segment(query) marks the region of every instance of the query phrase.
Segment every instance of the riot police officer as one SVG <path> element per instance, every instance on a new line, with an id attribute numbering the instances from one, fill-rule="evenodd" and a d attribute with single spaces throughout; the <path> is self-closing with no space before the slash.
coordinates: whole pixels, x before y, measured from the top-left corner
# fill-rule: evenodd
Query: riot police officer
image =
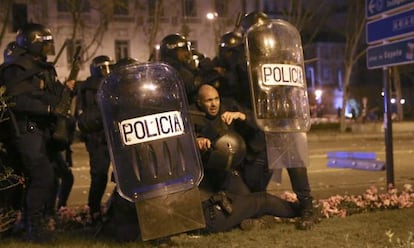
<path id="1" fill-rule="evenodd" d="M 316 220 L 312 202 L 313 198 L 311 194 L 311 188 L 309 182 L 306 166 L 302 163 L 297 163 L 299 164 L 290 165 L 290 167 L 286 168 L 290 179 L 293 191 L 295 192 L 299 201 L 301 209 L 301 218 L 297 225 L 298 229 L 302 229 L 306 230 L 311 228 Z M 254 26 L 264 24 L 270 21 L 270 19 L 265 13 L 261 12 L 251 12 L 243 17 L 241 21 L 241 32 L 245 35 L 248 30 Z M 297 144 L 298 146 L 302 146 L 307 144 Z M 295 139 L 292 135 L 289 139 Z M 281 173 L 279 169 L 276 173 Z"/>
<path id="2" fill-rule="evenodd" d="M 39 242 L 48 241 L 52 237 L 47 229 L 45 214 L 46 207 L 51 197 L 54 178 L 54 170 L 49 151 L 53 145 L 52 134 L 57 117 L 66 115 L 66 102 L 61 102 L 61 95 L 64 89 L 73 90 L 75 82 L 71 80 L 63 84 L 58 81 L 53 64 L 47 62 L 47 56 L 54 53 L 54 43 L 51 31 L 43 25 L 35 23 L 28 23 L 19 30 L 16 37 L 16 46 L 25 51 L 15 56 L 10 56 L 10 60 L 6 62 L 3 69 L 2 78 L 6 86 L 6 93 L 15 105 L 13 111 L 16 122 L 12 144 L 21 158 L 27 182 L 24 206 L 25 238 L 30 241 Z"/>
<path id="3" fill-rule="evenodd" d="M 77 123 L 80 130 L 82 139 L 85 143 L 89 156 L 91 182 L 88 197 L 88 204 L 93 223 L 99 222 L 101 218 L 101 203 L 108 181 L 108 172 L 110 163 L 110 159 L 105 136 L 102 119 L 99 107 L 96 100 L 96 96 L 100 83 L 105 76 L 109 74 L 114 62 L 109 56 L 101 55 L 94 58 L 90 65 L 90 76 L 84 82 L 80 83 L 80 87 L 78 91 L 76 112 L 77 114 Z"/>
<path id="4" fill-rule="evenodd" d="M 189 102 L 193 101 L 193 96 L 195 92 L 196 88 L 195 77 L 195 69 L 192 65 L 191 51 L 190 42 L 183 35 L 179 34 L 171 34 L 164 37 L 161 42 L 160 47 L 160 60 L 176 69 L 181 77 L 184 83 L 185 89 Z"/>
<path id="5" fill-rule="evenodd" d="M 219 85 L 214 85 L 217 89 L 223 98 L 232 98 L 236 100 L 241 107 L 250 111 L 251 107 L 250 87 L 245 58 L 243 36 L 237 27 L 235 30 L 228 32 L 221 36 L 217 55 L 213 61 L 216 67 L 214 68 L 220 73 Z M 245 162 L 242 166 L 241 171 L 245 181 L 251 191 L 256 192 L 265 190 L 271 175 L 267 165 L 267 160 L 264 133 L 256 127 L 254 130 L 244 130 L 243 133 L 249 152 Z"/>
<path id="6" fill-rule="evenodd" d="M 219 83 L 216 87 L 222 97 L 231 97 L 237 100 L 240 104 L 245 105 L 250 104 L 248 92 L 249 83 L 246 74 L 246 70 L 244 60 L 243 40 L 242 35 L 239 31 L 230 31 L 221 36 L 218 49 L 218 54 L 213 60 L 214 65 L 216 70 L 220 76 Z"/>
<path id="7" fill-rule="evenodd" d="M 176 69 L 184 83 L 185 89 L 189 104 L 194 103 L 195 95 L 197 87 L 200 83 L 200 79 L 197 75 L 197 69 L 192 62 L 192 54 L 190 45 L 191 45 L 187 38 L 180 34 L 171 34 L 164 37 L 161 42 L 160 47 L 160 60 Z"/>

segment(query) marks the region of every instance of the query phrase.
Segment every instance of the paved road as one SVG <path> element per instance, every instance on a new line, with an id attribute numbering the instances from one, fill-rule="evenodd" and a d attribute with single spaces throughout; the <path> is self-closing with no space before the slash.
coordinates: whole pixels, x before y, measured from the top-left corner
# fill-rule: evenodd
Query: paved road
<path id="1" fill-rule="evenodd" d="M 356 132 L 345 134 L 331 133 L 327 132 L 309 133 L 308 137 L 310 166 L 309 169 L 309 176 L 313 193 L 316 198 L 322 199 L 337 194 L 362 194 L 371 184 L 381 188 L 386 188 L 387 176 L 386 171 L 369 171 L 350 169 L 327 168 L 326 164 L 327 162 L 326 153 L 329 151 L 368 151 L 375 152 L 380 160 L 385 161 L 385 139 L 377 125 L 374 127 L 368 127 L 362 132 Z M 400 186 L 406 183 L 414 185 L 414 123 L 404 123 L 404 125 L 393 125 L 393 144 L 394 180 L 396 185 Z M 72 148 L 74 152 L 74 167 L 75 183 L 69 199 L 69 205 L 81 205 L 86 204 L 90 180 L 89 174 L 88 157 L 83 143 L 75 143 Z M 282 177 L 282 183 L 271 182 L 268 189 L 272 193 L 279 194 L 286 190 L 291 190 L 289 178 L 284 170 Z M 113 190 L 114 184 L 109 182 L 105 197 L 106 200 Z"/>
<path id="2" fill-rule="evenodd" d="M 386 188 L 387 182 L 387 171 L 372 171 L 352 169 L 328 168 L 326 154 L 329 151 L 357 151 L 376 152 L 379 161 L 386 161 L 385 143 L 385 139 L 380 134 L 379 136 L 361 137 L 350 137 L 345 139 L 323 140 L 314 139 L 309 141 L 309 155 L 310 165 L 308 172 L 314 196 L 318 198 L 325 198 L 337 194 L 360 194 L 373 184 L 379 188 Z M 401 135 L 393 138 L 393 145 L 394 181 L 398 188 L 407 183 L 414 185 L 414 139 L 412 135 L 408 133 L 405 135 Z M 288 175 L 284 172 L 281 184 L 271 183 L 268 189 L 278 194 L 286 190 L 291 190 Z"/>

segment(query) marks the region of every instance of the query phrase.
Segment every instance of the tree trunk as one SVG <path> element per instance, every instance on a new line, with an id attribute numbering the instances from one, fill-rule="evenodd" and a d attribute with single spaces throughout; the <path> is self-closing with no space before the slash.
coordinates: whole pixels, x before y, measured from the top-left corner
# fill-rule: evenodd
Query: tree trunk
<path id="1" fill-rule="evenodd" d="M 349 94 L 349 90 L 350 78 L 352 70 L 352 65 L 345 65 L 345 70 L 343 82 L 344 83 L 343 90 L 342 107 L 340 113 L 340 132 L 345 132 L 346 130 L 346 119 L 345 115 L 346 111 L 346 107 L 348 100 Z"/>

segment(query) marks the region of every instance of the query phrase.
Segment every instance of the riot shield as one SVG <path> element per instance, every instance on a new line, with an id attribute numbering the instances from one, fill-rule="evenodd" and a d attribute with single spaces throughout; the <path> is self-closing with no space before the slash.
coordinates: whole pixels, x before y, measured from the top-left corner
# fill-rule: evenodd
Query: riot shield
<path id="1" fill-rule="evenodd" d="M 105 131 L 111 158 L 118 193 L 124 198 L 136 204 L 141 233 L 143 241 L 193 229 L 204 227 L 204 220 L 197 188 L 203 176 L 202 172 L 200 155 L 196 147 L 194 133 L 188 117 L 188 105 L 183 87 L 183 83 L 174 69 L 166 64 L 156 63 L 133 63 L 116 69 L 103 80 L 98 91 L 97 99 L 102 112 Z"/>
<path id="2" fill-rule="evenodd" d="M 257 125 L 265 132 L 269 169 L 277 169 L 289 167 L 302 167 L 308 165 L 307 141 L 306 133 L 310 128 L 310 114 L 306 82 L 306 78 L 304 74 L 304 61 L 300 35 L 296 28 L 287 21 L 277 19 L 259 23 L 247 30 L 245 37 L 245 42 L 253 111 Z"/>
<path id="3" fill-rule="evenodd" d="M 245 42 L 250 85 L 251 87 L 253 108 L 257 124 L 264 132 L 299 132 L 308 131 L 310 127 L 310 115 L 306 84 L 306 80 L 304 76 L 304 61 L 300 35 L 296 28 L 292 25 L 284 20 L 276 19 L 268 22 L 252 26 L 247 32 L 245 38 Z"/>

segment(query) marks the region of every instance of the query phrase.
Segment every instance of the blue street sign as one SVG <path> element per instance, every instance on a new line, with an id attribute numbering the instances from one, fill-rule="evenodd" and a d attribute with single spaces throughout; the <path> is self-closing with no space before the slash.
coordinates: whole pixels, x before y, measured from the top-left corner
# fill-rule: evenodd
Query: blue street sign
<path id="1" fill-rule="evenodd" d="M 366 10 L 365 15 L 367 19 L 369 19 L 389 12 L 396 11 L 404 7 L 406 9 L 410 6 L 406 6 L 413 3 L 414 3 L 414 0 L 366 0 L 365 3 L 366 8 L 364 9 Z"/>
<path id="2" fill-rule="evenodd" d="M 409 39 L 403 40 L 378 46 L 368 47 L 366 59 L 367 59 L 367 65 L 368 69 L 380 68 L 381 67 L 414 63 L 414 37 Z"/>
<path id="3" fill-rule="evenodd" d="M 409 35 L 414 33 L 414 8 L 407 11 L 403 12 L 381 19 L 373 21 L 367 23 L 366 28 L 366 43 L 370 44 L 388 39 L 395 38 L 401 38 Z"/>

